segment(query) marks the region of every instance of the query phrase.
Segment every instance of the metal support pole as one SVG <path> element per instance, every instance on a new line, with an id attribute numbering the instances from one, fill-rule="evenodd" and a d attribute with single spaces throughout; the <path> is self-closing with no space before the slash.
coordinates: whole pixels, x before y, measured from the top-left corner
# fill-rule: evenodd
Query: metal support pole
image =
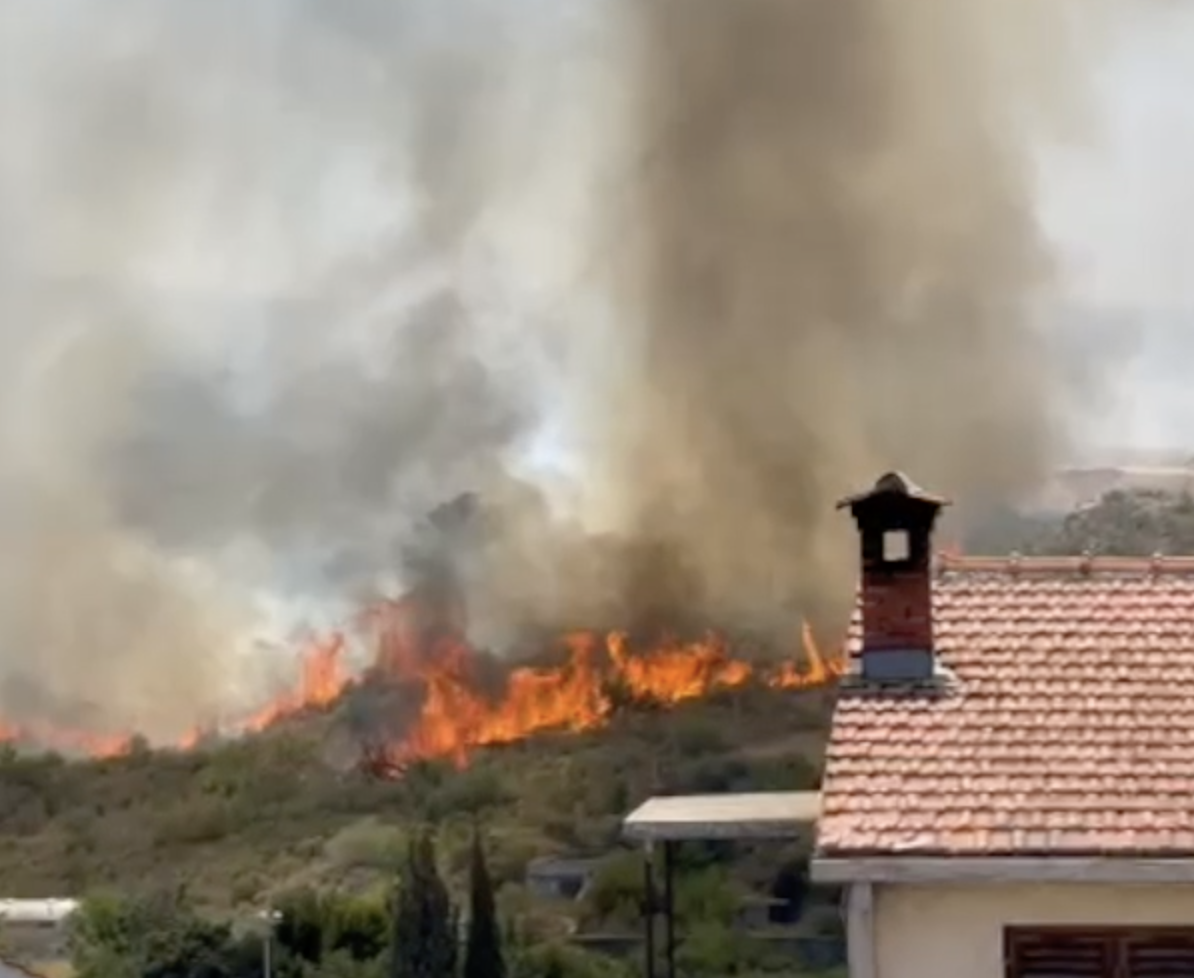
<path id="1" fill-rule="evenodd" d="M 645 978 L 656 978 L 655 921 L 656 906 L 653 867 L 653 848 L 649 841 L 645 846 L 643 862 L 644 878 L 643 914 L 645 929 L 644 970 Z"/>
<path id="2" fill-rule="evenodd" d="M 675 933 L 674 884 L 674 868 L 675 842 L 665 841 L 663 850 L 664 893 L 663 906 L 665 933 L 665 946 L 666 978 L 675 978 L 675 952 L 676 948 Z"/>
<path id="3" fill-rule="evenodd" d="M 262 970 L 263 978 L 273 978 L 273 952 L 274 928 L 283 915 L 271 906 L 262 914 L 266 927 L 262 947 Z"/>

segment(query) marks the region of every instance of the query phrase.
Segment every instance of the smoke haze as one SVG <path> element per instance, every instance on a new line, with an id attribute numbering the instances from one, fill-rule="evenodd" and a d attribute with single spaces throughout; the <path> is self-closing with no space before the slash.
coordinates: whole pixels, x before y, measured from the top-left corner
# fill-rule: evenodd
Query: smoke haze
<path id="1" fill-rule="evenodd" d="M 5 142 L 0 157 L 0 363 L 6 407 L 0 449 L 0 716 L 50 716 L 166 736 L 253 697 L 273 675 L 249 642 L 267 589 L 304 616 L 386 585 L 410 584 L 410 549 L 425 546 L 425 513 L 466 490 L 479 493 L 483 517 L 450 561 L 478 640 L 504 647 L 531 629 L 678 621 L 695 614 L 787 635 L 801 612 L 833 620 L 849 595 L 853 552 L 832 500 L 893 464 L 958 497 L 1004 496 L 1031 485 L 1065 443 L 1065 420 L 1077 397 L 1034 325 L 1052 268 L 1033 210 L 1032 146 L 1082 129 L 1091 7 L 1078 23 L 1065 5 L 989 0 L 947 6 L 925 0 L 694 0 L 574 6 L 469 2 L 267 2 L 124 0 L 103 5 L 50 0 L 35 7 L 1 4 Z M 582 477 L 571 493 L 545 493 L 518 468 L 548 414 L 568 417 Z"/>
<path id="2" fill-rule="evenodd" d="M 635 537 L 654 539 L 647 597 L 672 605 L 690 603 L 732 620 L 782 623 L 796 609 L 841 615 L 856 557 L 833 500 L 888 468 L 905 469 L 937 490 L 979 504 L 1032 487 L 1066 446 L 1066 423 L 1078 402 L 1040 327 L 1050 294 L 1052 260 L 1034 211 L 1034 154 L 1043 141 L 1075 138 L 1086 130 L 1099 8 L 1088 5 L 987 2 L 948 6 L 933 2 L 744 0 L 661 0 L 640 6 L 639 120 L 653 156 L 621 221 L 643 229 L 626 271 L 632 309 L 624 340 L 640 352 L 601 431 L 614 502 Z"/>
<path id="3" fill-rule="evenodd" d="M 474 313 L 478 275 L 458 268 L 464 237 L 501 198 L 505 167 L 518 166 L 526 130 L 503 104 L 520 73 L 497 85 L 490 69 L 535 58 L 534 37 L 494 45 L 493 12 L 471 3 L 456 23 L 429 4 L 260 4 L 121 1 L 104 7 L 58 0 L 35 7 L 3 5 L 4 139 L 0 163 L 0 276 L 5 410 L 0 461 L 0 717 L 172 735 L 259 697 L 275 672 L 250 639 L 263 622 L 262 592 L 280 591 L 293 619 L 318 614 L 334 589 L 351 592 L 399 570 L 401 541 L 426 510 L 453 491 L 485 480 L 527 425 L 528 368 L 501 315 Z"/>

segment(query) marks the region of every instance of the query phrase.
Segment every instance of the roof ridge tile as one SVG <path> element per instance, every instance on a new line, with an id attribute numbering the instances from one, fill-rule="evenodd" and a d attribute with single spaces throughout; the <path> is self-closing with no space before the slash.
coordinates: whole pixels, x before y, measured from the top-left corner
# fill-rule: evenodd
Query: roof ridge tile
<path id="1" fill-rule="evenodd" d="M 1194 555 L 1172 555 L 1156 554 L 1146 557 L 1086 554 L 1077 556 L 1043 556 L 1014 553 L 1004 556 L 959 555 L 943 552 L 936 555 L 935 568 L 937 574 L 953 573 L 1021 575 L 1084 576 L 1094 574 L 1135 574 L 1145 576 L 1194 575 Z"/>

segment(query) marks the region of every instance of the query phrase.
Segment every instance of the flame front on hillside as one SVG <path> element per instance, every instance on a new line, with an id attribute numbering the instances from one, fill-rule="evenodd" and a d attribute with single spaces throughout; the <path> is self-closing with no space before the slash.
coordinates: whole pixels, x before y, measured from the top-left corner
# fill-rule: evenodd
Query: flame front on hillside
<path id="1" fill-rule="evenodd" d="M 565 661 L 553 666 L 513 666 L 493 689 L 481 677 L 483 658 L 452 625 L 428 625 L 413 600 L 384 601 L 369 609 L 359 623 L 374 645 L 374 665 L 361 677 L 353 677 L 343 660 L 348 640 L 339 632 L 310 643 L 300 657 L 300 674 L 295 685 L 234 726 L 238 733 L 258 733 L 303 711 L 328 707 L 355 685 L 365 682 L 421 690 L 421 705 L 416 715 L 367 759 L 374 772 L 395 776 L 420 759 L 447 759 L 462 767 L 477 748 L 515 742 L 546 731 L 581 732 L 599 728 L 609 721 L 619 699 L 667 707 L 752 683 L 779 689 L 805 689 L 826 685 L 842 673 L 841 660 L 822 655 L 807 625 L 803 629 L 801 657 L 762 665 L 734 655 L 727 640 L 713 632 L 695 641 L 666 640 L 638 650 L 624 632 L 577 631 L 560 638 Z M 38 724 L 0 724 L 0 742 L 27 743 L 62 752 L 112 758 L 132 751 L 136 739 L 131 735 L 102 735 Z M 196 729 L 168 747 L 193 749 L 204 735 Z"/>
<path id="2" fill-rule="evenodd" d="M 419 681 L 425 690 L 422 709 L 400 738 L 385 744 L 372 759 L 375 768 L 396 773 L 419 759 L 448 758 L 462 766 L 475 748 L 514 742 L 548 730 L 580 732 L 599 728 L 609 721 L 619 697 L 670 706 L 754 682 L 785 690 L 821 687 L 842 673 L 840 661 L 822 656 L 807 624 L 803 630 L 803 657 L 765 667 L 734 656 L 726 640 L 713 633 L 698 641 L 667 640 L 642 650 L 633 649 L 626 633 L 575 632 L 561 638 L 567 656 L 561 665 L 543 667 L 521 666 L 511 670 L 496 695 L 486 695 L 478 674 L 478 655 L 451 630 L 421 643 L 402 602 L 378 609 L 373 618 L 376 631 L 380 680 L 401 683 Z"/>

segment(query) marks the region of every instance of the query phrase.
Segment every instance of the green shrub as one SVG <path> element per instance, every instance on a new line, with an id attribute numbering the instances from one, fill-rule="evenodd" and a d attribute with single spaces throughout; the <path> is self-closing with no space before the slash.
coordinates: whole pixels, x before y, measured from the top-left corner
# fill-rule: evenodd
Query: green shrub
<path id="1" fill-rule="evenodd" d="M 364 868 L 395 871 L 401 866 L 404 857 L 406 836 L 399 828 L 378 823 L 370 818 L 348 826 L 328 841 L 325 847 L 328 857 L 338 866 L 345 869 Z"/>

